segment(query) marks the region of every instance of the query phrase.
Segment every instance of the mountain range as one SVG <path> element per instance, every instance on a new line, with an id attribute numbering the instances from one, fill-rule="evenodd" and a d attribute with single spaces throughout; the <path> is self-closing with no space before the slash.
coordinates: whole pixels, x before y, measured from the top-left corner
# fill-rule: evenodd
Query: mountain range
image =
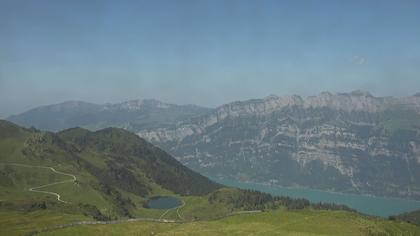
<path id="1" fill-rule="evenodd" d="M 203 114 L 209 111 L 209 108 L 192 105 L 178 105 L 165 103 L 152 99 L 147 99 L 143 100 L 132 100 L 115 104 L 96 104 L 80 101 L 69 101 L 58 104 L 43 106 L 35 108 L 21 114 L 9 117 L 8 120 L 27 127 L 33 126 L 39 129 L 51 131 L 57 131 L 78 126 L 92 130 L 97 130 L 109 127 L 114 127 L 123 128 L 132 131 L 138 131 L 145 128 L 159 128 L 174 124 L 185 119 Z"/>
<path id="2" fill-rule="evenodd" d="M 389 97 L 376 97 L 365 91 L 355 91 L 348 93 L 336 93 L 324 92 L 316 96 L 302 97 L 297 95 L 289 96 L 269 96 L 265 98 L 234 102 L 211 109 L 189 105 L 183 106 L 171 105 L 155 101 L 134 101 L 112 105 L 94 105 L 95 109 L 87 107 L 85 103 L 67 103 L 37 108 L 19 115 L 10 117 L 10 120 L 22 125 L 45 129 L 57 130 L 73 126 L 81 126 L 95 130 L 99 127 L 112 126 L 121 127 L 137 133 L 140 136 L 169 152 L 185 165 L 201 173 L 212 176 L 274 185 L 306 187 L 332 191 L 420 199 L 420 94 L 401 98 Z M 55 116 L 54 122 L 47 122 L 45 126 L 37 121 L 45 121 Z M 136 105 L 131 106 L 126 104 L 150 104 L 150 106 Z M 54 124 L 54 127 L 47 128 L 49 124 Z M 95 119 L 85 119 L 86 115 Z"/>

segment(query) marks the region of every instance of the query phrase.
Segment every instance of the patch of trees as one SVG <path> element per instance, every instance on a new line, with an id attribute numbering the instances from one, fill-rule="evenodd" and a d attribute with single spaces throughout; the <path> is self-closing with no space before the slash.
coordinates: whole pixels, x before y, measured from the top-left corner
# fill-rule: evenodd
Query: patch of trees
<path id="1" fill-rule="evenodd" d="M 43 210 L 47 209 L 47 205 L 45 201 L 40 201 L 42 202 L 35 202 L 29 205 L 28 206 L 27 212 L 28 211 Z"/>
<path id="2" fill-rule="evenodd" d="M 109 221 L 110 219 L 110 217 L 104 215 L 100 212 L 96 206 L 89 204 L 79 204 L 78 207 L 80 208 L 82 213 L 86 216 L 90 216 L 99 221 Z"/>
<path id="3" fill-rule="evenodd" d="M 101 184 L 100 187 L 102 192 L 104 192 L 107 196 L 116 206 L 117 214 L 123 216 L 130 217 L 128 218 L 133 218 L 133 215 L 131 214 L 131 210 L 135 208 L 135 204 L 132 202 L 130 198 L 122 196 L 122 194 L 117 190 L 111 186 L 107 184 Z"/>
<path id="4" fill-rule="evenodd" d="M 140 196 L 145 196 L 149 193 L 149 189 L 147 185 L 143 182 L 138 179 L 128 168 L 122 167 L 118 167 L 118 163 L 110 161 L 107 161 L 108 168 L 105 170 L 96 167 L 89 163 L 85 162 L 83 163 L 85 168 L 92 174 L 102 183 L 109 186 L 117 186 L 121 189 L 125 191 L 133 193 Z"/>
<path id="5" fill-rule="evenodd" d="M 418 211 L 414 211 L 406 213 L 405 213 L 395 216 L 390 216 L 389 219 L 392 220 L 401 220 L 412 224 L 416 224 L 416 225 L 420 226 L 420 210 L 416 210 Z"/>
<path id="6" fill-rule="evenodd" d="M 16 176 L 16 172 L 14 169 L 7 165 L 6 165 L 2 168 L 4 169 L 0 169 L 0 186 L 8 187 L 12 187 L 14 184 L 13 177 Z"/>
<path id="7" fill-rule="evenodd" d="M 102 182 L 112 185 L 116 185 L 121 189 L 142 196 L 146 196 L 149 192 L 147 179 L 141 179 L 136 177 L 138 173 L 145 174 L 151 180 L 166 189 L 182 195 L 206 195 L 222 186 L 211 181 L 207 178 L 185 167 L 170 155 L 133 134 L 120 129 L 110 128 L 99 131 L 85 133 L 78 135 L 72 135 L 70 130 L 61 134 L 81 147 L 86 147 L 107 159 L 107 169 L 103 170 L 91 165 L 86 164 L 86 168 L 98 178 Z"/>
<path id="8" fill-rule="evenodd" d="M 270 194 L 262 193 L 257 191 L 249 190 L 242 190 L 238 197 L 238 198 L 234 205 L 237 208 L 242 208 L 245 210 L 264 210 L 265 208 L 269 208 L 274 207 L 274 199 Z"/>
<path id="9" fill-rule="evenodd" d="M 253 190 L 229 189 L 223 189 L 219 191 L 216 191 L 209 195 L 208 199 L 209 203 L 214 204 L 219 203 L 228 205 L 233 206 L 231 207 L 235 209 L 250 210 L 256 210 L 273 209 L 276 205 L 275 200 L 272 195 Z"/>
<path id="10" fill-rule="evenodd" d="M 155 182 L 165 188 L 182 195 L 206 195 L 216 190 L 222 186 L 197 173 L 187 168 L 181 164 L 175 159 L 165 152 L 157 148 L 147 144 L 147 150 L 143 150 L 144 155 L 141 155 L 142 152 L 138 151 L 137 155 L 144 160 L 141 164 L 141 169 L 145 171 L 146 175 Z"/>
<path id="11" fill-rule="evenodd" d="M 320 203 L 313 203 L 311 204 L 312 208 L 320 210 L 341 210 L 345 211 L 356 212 L 356 210 L 349 207 L 345 205 L 340 204 L 328 203 L 318 202 Z"/>
<path id="12" fill-rule="evenodd" d="M 310 207 L 314 209 L 321 210 L 342 210 L 346 211 L 357 212 L 355 210 L 348 207 L 344 205 L 340 205 L 332 203 L 311 203 L 309 200 L 301 198 L 295 198 L 280 196 L 273 196 L 270 194 L 257 191 L 253 190 L 231 189 L 221 189 L 214 192 L 209 195 L 208 200 L 210 204 L 225 204 L 230 205 L 233 209 L 252 210 L 262 210 L 275 209 L 281 206 L 285 207 L 289 210 L 298 210 Z"/>
<path id="13" fill-rule="evenodd" d="M 294 198 L 279 196 L 281 197 L 275 197 L 275 201 L 276 200 L 281 202 L 281 205 L 285 206 L 288 210 L 296 210 L 303 209 L 310 206 L 311 204 L 309 201 L 309 200 L 301 198 Z"/>

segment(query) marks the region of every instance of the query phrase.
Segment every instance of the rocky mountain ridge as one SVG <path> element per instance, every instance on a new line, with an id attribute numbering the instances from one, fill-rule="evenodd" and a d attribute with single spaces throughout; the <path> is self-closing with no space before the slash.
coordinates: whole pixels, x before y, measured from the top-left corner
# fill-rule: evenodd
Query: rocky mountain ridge
<path id="1" fill-rule="evenodd" d="M 112 104 L 96 104 L 79 101 L 69 101 L 57 104 L 38 107 L 18 115 L 10 116 L 8 120 L 27 127 L 33 126 L 39 129 L 53 131 L 57 131 L 77 126 L 83 127 L 92 130 L 96 130 L 109 127 L 115 127 L 124 128 L 131 131 L 137 131 L 142 128 L 147 127 L 164 127 L 170 124 L 173 124 L 185 119 L 203 114 L 211 109 L 192 105 L 178 105 L 166 103 L 152 99 L 145 99 L 143 100 L 132 100 L 124 102 Z"/>
<path id="2" fill-rule="evenodd" d="M 141 130 L 138 135 L 151 141 L 167 150 L 188 166 L 202 173 L 210 175 L 247 181 L 285 185 L 310 187 L 336 191 L 362 193 L 420 199 L 420 96 L 413 96 L 401 98 L 385 97 L 375 97 L 364 91 L 355 91 L 350 93 L 333 94 L 326 92 L 305 98 L 296 95 L 284 97 L 270 96 L 265 98 L 231 103 L 222 106 L 205 115 L 184 121 L 172 126 L 164 128 Z"/>
<path id="3" fill-rule="evenodd" d="M 268 184 L 308 187 L 336 191 L 420 199 L 420 94 L 399 98 L 391 97 L 376 97 L 365 91 L 354 91 L 349 93 L 335 93 L 324 92 L 316 96 L 303 97 L 296 95 L 279 97 L 273 95 L 260 99 L 233 102 L 214 109 L 205 108 L 189 105 L 182 106 L 164 103 L 154 100 L 136 100 L 115 104 L 98 105 L 81 102 L 72 102 L 38 108 L 9 119 L 26 127 L 34 126 L 41 129 L 56 130 L 78 126 L 94 130 L 109 127 L 120 127 L 134 132 L 169 152 L 185 165 L 207 175 Z"/>
<path id="4" fill-rule="evenodd" d="M 417 94 L 412 96 L 399 98 L 391 97 L 375 97 L 365 91 L 357 90 L 350 93 L 339 93 L 335 94 L 328 92 L 323 92 L 317 96 L 310 96 L 303 98 L 297 95 L 279 97 L 275 95 L 271 95 L 261 99 L 255 99 L 244 101 L 237 101 L 223 105 L 215 109 L 207 115 L 197 118 L 192 121 L 184 121 L 175 128 L 170 130 L 155 130 L 154 132 L 144 131 L 139 132 L 139 135 L 161 142 L 179 140 L 195 132 L 202 133 L 202 129 L 210 126 L 224 119 L 252 115 L 261 116 L 268 115 L 279 110 L 292 107 L 299 107 L 305 109 L 311 109 L 326 108 L 339 111 L 348 112 L 362 112 L 375 113 L 393 109 L 411 110 L 420 113 L 420 98 Z"/>

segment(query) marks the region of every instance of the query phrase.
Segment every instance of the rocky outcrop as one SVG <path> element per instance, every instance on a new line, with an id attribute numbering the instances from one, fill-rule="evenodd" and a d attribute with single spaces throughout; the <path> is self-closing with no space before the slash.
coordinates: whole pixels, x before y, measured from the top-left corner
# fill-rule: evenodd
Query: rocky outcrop
<path id="1" fill-rule="evenodd" d="M 271 96 L 264 98 L 226 104 L 205 115 L 184 121 L 170 127 L 142 130 L 137 134 L 164 148 L 189 167 L 209 175 L 233 178 L 241 180 L 292 186 L 303 186 L 338 191 L 364 193 L 388 196 L 406 197 L 420 199 L 420 95 L 402 98 L 384 97 L 375 97 L 364 91 L 355 91 L 350 93 L 331 94 L 327 92 L 304 98 L 295 95 L 283 97 Z"/>

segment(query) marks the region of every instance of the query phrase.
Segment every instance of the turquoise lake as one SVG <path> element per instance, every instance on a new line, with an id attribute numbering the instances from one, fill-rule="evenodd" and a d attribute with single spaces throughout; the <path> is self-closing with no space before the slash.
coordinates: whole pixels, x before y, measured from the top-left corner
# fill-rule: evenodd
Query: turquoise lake
<path id="1" fill-rule="evenodd" d="M 176 207 L 181 205 L 182 203 L 180 200 L 174 197 L 154 197 L 147 201 L 147 205 L 149 208 L 156 209 L 168 209 Z"/>
<path id="2" fill-rule="evenodd" d="M 238 181 L 215 178 L 210 177 L 212 180 L 227 186 L 256 190 L 263 192 L 269 193 L 275 196 L 287 196 L 295 198 L 305 198 L 312 202 L 321 202 L 343 204 L 348 206 L 362 213 L 378 216 L 385 217 L 411 211 L 420 209 L 420 201 L 391 198 L 387 198 L 371 196 L 351 194 L 334 193 L 323 191 L 304 188 L 292 188 L 276 186 L 269 186 L 260 184 L 248 183 Z"/>

